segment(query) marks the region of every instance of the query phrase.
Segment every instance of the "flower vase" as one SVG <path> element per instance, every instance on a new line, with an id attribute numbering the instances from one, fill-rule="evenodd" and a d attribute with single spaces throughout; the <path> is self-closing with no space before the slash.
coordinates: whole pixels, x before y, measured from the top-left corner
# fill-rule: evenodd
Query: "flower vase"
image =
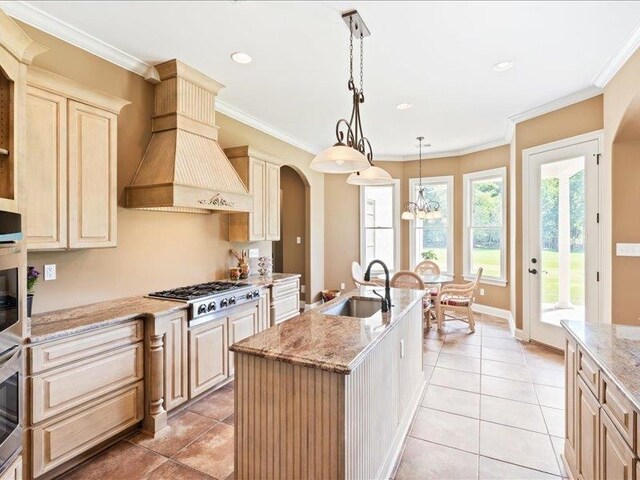
<path id="1" fill-rule="evenodd" d="M 248 263 L 241 263 L 238 265 L 238 269 L 239 267 L 241 271 L 240 274 L 240 279 L 246 279 L 249 277 L 250 271 L 250 267 Z"/>
<path id="2" fill-rule="evenodd" d="M 27 296 L 27 317 L 31 317 L 32 315 L 32 307 L 34 295 L 33 293 L 28 293 Z"/>

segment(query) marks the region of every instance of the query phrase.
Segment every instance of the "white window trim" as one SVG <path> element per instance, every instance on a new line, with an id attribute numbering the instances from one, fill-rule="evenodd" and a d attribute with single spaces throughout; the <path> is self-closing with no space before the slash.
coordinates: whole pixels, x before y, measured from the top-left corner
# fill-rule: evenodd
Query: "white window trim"
<path id="1" fill-rule="evenodd" d="M 471 182 L 476 180 L 488 178 L 501 177 L 503 182 L 502 203 L 502 241 L 501 268 L 502 276 L 499 278 L 495 277 L 483 276 L 480 283 L 505 287 L 507 285 L 506 274 L 507 246 L 507 182 L 506 167 L 500 167 L 498 168 L 468 173 L 463 175 L 463 276 L 465 280 L 470 281 L 474 280 L 476 276 L 476 272 L 470 272 L 470 249 L 469 232 L 471 221 Z"/>
<path id="2" fill-rule="evenodd" d="M 400 211 L 401 207 L 400 202 L 400 180 L 394 178 L 393 183 L 393 200 L 394 204 L 392 209 L 393 215 L 394 241 L 394 262 L 395 268 L 390 270 L 391 273 L 400 270 Z M 366 214 L 364 193 L 365 187 L 361 185 L 359 194 L 360 198 L 359 207 L 360 226 L 359 230 L 360 240 L 360 263 L 363 269 L 366 269 L 366 237 L 364 234 L 364 229 L 366 224 L 365 215 Z M 382 269 L 375 265 L 371 272 L 379 273 L 382 272 Z"/>
<path id="3" fill-rule="evenodd" d="M 448 176 L 426 177 L 422 177 L 422 185 L 447 183 L 447 189 L 448 216 L 447 220 L 447 269 L 441 273 L 448 275 L 454 275 L 454 257 L 455 253 L 454 234 L 454 176 L 449 174 Z M 409 257 L 410 269 L 414 270 L 417 264 L 415 258 L 415 238 L 416 220 L 410 220 L 409 247 L 410 245 Z M 408 184 L 408 195 L 409 201 L 413 201 L 413 192 L 420 182 L 420 178 L 410 178 Z"/>

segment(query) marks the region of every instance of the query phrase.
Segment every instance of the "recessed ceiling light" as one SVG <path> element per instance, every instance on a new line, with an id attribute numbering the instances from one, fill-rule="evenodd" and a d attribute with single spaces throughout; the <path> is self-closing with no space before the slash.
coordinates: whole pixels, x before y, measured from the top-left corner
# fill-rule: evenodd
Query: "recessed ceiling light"
<path id="1" fill-rule="evenodd" d="M 396 106 L 397 111 L 398 110 L 405 110 L 409 109 L 413 107 L 413 105 L 409 103 L 401 103 Z"/>
<path id="2" fill-rule="evenodd" d="M 249 55 L 243 52 L 235 52 L 231 54 L 231 59 L 240 64 L 248 64 L 252 62 L 252 57 Z"/>
<path id="3" fill-rule="evenodd" d="M 497 72 L 502 72 L 506 71 L 510 69 L 514 66 L 514 62 L 510 61 L 503 61 L 498 63 L 497 63 L 493 66 L 493 70 Z"/>

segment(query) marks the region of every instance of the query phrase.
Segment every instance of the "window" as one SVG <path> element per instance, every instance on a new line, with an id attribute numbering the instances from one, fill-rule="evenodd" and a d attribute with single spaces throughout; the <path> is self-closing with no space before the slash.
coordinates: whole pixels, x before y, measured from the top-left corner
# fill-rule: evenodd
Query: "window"
<path id="1" fill-rule="evenodd" d="M 482 282 L 487 283 L 494 283 L 502 286 L 506 285 L 506 172 L 505 167 L 490 170 L 471 173 L 463 175 L 464 189 L 464 276 L 468 279 L 474 278 L 479 267 L 483 268 Z"/>
<path id="2" fill-rule="evenodd" d="M 382 260 L 392 272 L 399 269 L 399 215 L 398 180 L 393 185 L 379 186 L 360 186 L 361 236 L 361 263 L 364 269 L 374 259 Z M 382 268 L 376 265 L 371 271 L 382 272 Z"/>
<path id="3" fill-rule="evenodd" d="M 413 270 L 417 264 L 426 259 L 432 259 L 440 268 L 442 273 L 453 274 L 454 267 L 453 216 L 453 176 L 422 178 L 422 184 L 426 201 L 437 201 L 440 205 L 441 217 L 437 219 L 425 220 L 410 220 L 410 268 Z M 420 184 L 420 179 L 409 179 L 409 191 L 410 201 L 416 201 Z"/>

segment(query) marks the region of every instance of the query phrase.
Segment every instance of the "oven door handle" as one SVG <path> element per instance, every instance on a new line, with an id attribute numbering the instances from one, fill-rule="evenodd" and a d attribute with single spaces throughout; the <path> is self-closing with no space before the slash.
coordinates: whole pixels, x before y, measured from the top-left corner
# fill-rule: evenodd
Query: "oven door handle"
<path id="1" fill-rule="evenodd" d="M 20 345 L 13 345 L 0 359 L 0 384 L 7 380 L 10 377 L 21 370 L 20 360 L 21 354 L 21 349 Z"/>

